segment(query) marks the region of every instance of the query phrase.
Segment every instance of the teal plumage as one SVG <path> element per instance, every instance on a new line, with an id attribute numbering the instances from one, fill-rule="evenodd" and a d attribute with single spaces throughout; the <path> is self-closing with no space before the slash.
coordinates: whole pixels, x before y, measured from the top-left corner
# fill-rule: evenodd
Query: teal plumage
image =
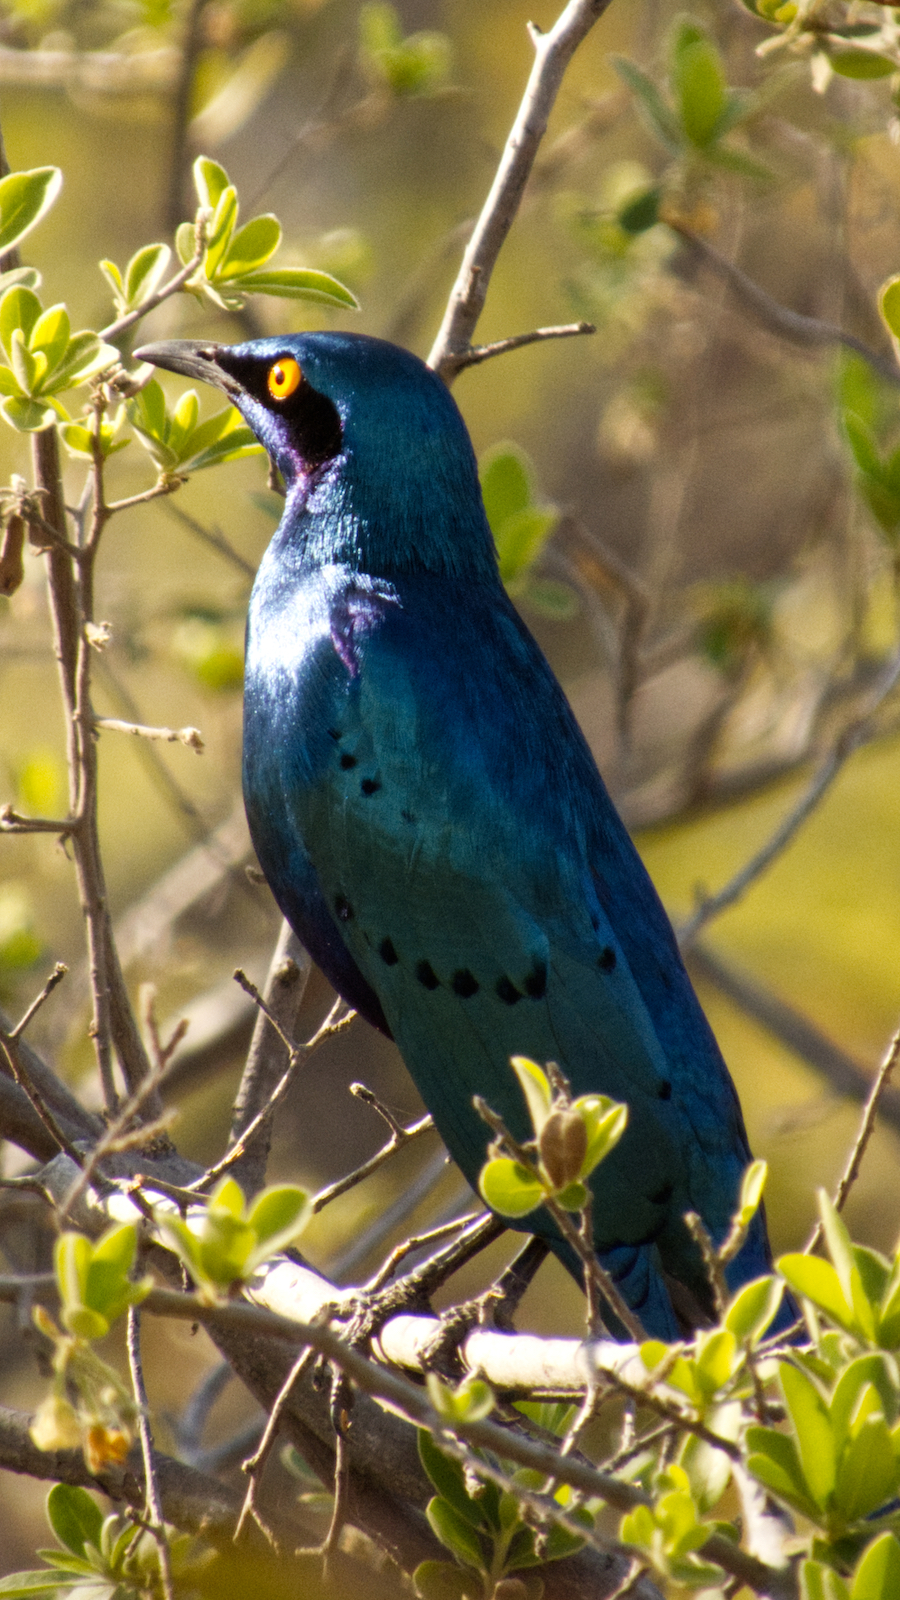
<path id="1" fill-rule="evenodd" d="M 595 1174 L 595 1246 L 648 1333 L 670 1339 L 712 1311 L 707 1275 L 682 1217 L 694 1209 L 717 1241 L 726 1234 L 750 1153 L 736 1093 L 685 971 L 666 915 L 614 808 L 559 685 L 501 586 L 465 425 L 445 386 L 416 357 L 380 341 L 344 334 L 304 334 L 225 347 L 180 342 L 148 348 L 145 358 L 215 383 L 231 396 L 281 469 L 288 490 L 284 516 L 258 571 L 248 620 L 243 788 L 256 853 L 280 906 L 336 988 L 374 1025 L 393 1035 L 453 1157 L 474 1186 L 489 1137 L 471 1102 L 480 1093 L 521 1139 L 531 1131 L 509 1056 L 558 1061 L 577 1093 L 602 1092 L 629 1103 L 627 1134 Z M 728 1272 L 734 1286 L 767 1270 L 770 1261 L 762 1213 Z M 541 1210 L 524 1221 L 575 1268 L 549 1217 Z"/>

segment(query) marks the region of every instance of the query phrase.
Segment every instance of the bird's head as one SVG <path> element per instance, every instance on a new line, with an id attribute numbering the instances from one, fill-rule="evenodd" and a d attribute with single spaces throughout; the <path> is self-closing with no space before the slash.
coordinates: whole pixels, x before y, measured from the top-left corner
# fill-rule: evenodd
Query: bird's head
<path id="1" fill-rule="evenodd" d="M 462 418 L 445 384 L 419 358 L 389 342 L 351 333 L 312 332 L 255 340 L 231 347 L 204 341 L 166 341 L 138 349 L 137 358 L 218 387 L 238 409 L 279 468 L 289 496 L 284 527 L 291 518 L 322 559 L 347 560 L 367 571 L 434 570 L 469 576 L 496 574 L 493 546 L 482 505 L 473 450 Z"/>

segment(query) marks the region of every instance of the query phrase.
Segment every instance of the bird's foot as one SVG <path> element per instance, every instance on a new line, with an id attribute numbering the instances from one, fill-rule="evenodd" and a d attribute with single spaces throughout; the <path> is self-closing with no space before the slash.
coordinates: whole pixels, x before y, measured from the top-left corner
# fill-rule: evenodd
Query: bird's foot
<path id="1" fill-rule="evenodd" d="M 442 1376 L 458 1378 L 465 1368 L 460 1353 L 467 1336 L 476 1328 L 488 1328 L 503 1332 L 514 1332 L 514 1315 L 527 1288 L 549 1251 L 548 1244 L 537 1238 L 532 1238 L 520 1253 L 493 1284 L 481 1296 L 452 1308 L 441 1316 L 438 1328 L 422 1350 L 422 1363 L 426 1370 L 434 1370 Z"/>

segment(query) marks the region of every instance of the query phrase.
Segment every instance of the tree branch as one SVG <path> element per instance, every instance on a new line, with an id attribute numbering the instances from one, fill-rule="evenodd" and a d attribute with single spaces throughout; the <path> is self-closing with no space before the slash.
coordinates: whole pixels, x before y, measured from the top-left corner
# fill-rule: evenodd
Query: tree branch
<path id="1" fill-rule="evenodd" d="M 515 217 L 566 70 L 574 52 L 609 5 L 610 0 L 569 0 L 553 27 L 544 35 L 532 24 L 530 30 L 536 56 L 526 89 L 490 190 L 463 257 L 461 267 L 427 363 L 449 384 L 468 361 L 472 335 L 482 310 L 495 263 Z"/>

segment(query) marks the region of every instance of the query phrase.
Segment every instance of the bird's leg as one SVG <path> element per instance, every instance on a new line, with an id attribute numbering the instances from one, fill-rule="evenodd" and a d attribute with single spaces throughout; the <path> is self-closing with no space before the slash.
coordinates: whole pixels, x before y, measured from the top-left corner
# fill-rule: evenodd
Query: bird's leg
<path id="1" fill-rule="evenodd" d="M 513 1330 L 513 1318 L 525 1292 L 549 1252 L 549 1244 L 537 1237 L 533 1237 L 492 1285 L 481 1295 L 451 1309 L 441 1316 L 439 1327 L 422 1351 L 422 1365 L 427 1370 L 436 1370 L 444 1376 L 459 1377 L 462 1365 L 459 1351 L 474 1327 L 492 1327 L 504 1332 Z"/>

